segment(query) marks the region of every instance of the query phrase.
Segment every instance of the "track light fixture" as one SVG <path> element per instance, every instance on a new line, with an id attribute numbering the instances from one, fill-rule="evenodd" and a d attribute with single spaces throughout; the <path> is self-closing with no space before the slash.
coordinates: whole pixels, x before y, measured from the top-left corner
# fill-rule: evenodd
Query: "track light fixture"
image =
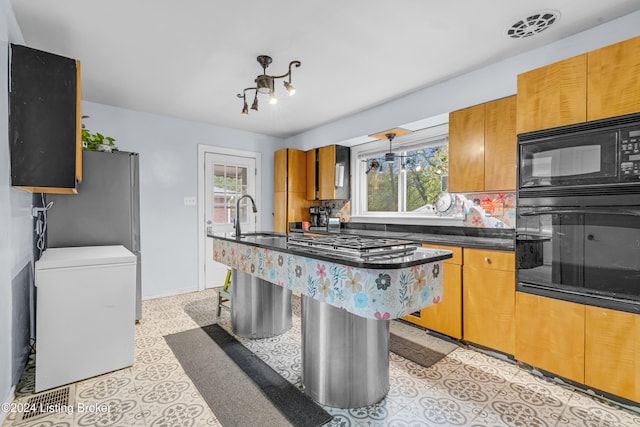
<path id="1" fill-rule="evenodd" d="M 254 99 L 251 108 L 253 110 L 258 111 L 258 93 L 267 94 L 269 97 L 269 102 L 272 104 L 276 104 L 278 100 L 275 94 L 274 83 L 276 79 L 288 78 L 288 81 L 284 81 L 284 86 L 290 96 L 294 94 L 296 89 L 291 83 L 291 72 L 292 66 L 299 67 L 301 66 L 301 62 L 296 60 L 289 63 L 288 72 L 282 75 L 275 76 L 267 75 L 266 72 L 267 67 L 272 63 L 272 57 L 265 55 L 261 55 L 257 57 L 257 60 L 263 68 L 263 74 L 257 76 L 255 80 L 256 87 L 245 88 L 242 93 L 236 95 L 243 100 L 243 105 L 242 114 L 247 115 L 248 113 L 248 106 L 246 98 L 246 92 L 254 90 Z"/>

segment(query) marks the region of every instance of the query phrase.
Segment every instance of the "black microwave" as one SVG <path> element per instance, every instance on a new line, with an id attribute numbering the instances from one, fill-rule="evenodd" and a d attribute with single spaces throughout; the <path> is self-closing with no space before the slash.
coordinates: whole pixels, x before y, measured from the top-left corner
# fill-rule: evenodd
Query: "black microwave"
<path id="1" fill-rule="evenodd" d="M 536 199 L 545 198 L 550 205 L 593 205 L 594 196 L 597 201 L 596 205 L 617 203 L 628 204 L 637 204 L 640 199 L 640 113 L 630 115 L 566 126 L 518 135 L 518 198 L 526 204 L 527 199 Z"/>

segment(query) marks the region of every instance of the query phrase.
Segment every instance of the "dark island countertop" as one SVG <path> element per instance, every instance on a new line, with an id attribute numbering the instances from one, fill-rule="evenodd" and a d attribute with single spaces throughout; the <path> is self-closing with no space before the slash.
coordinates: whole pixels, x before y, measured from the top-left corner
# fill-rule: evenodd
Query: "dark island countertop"
<path id="1" fill-rule="evenodd" d="M 479 229 L 466 227 L 418 226 L 404 225 L 361 224 L 343 226 L 340 230 L 340 234 L 349 234 L 361 236 L 410 240 L 419 243 L 455 246 L 461 247 L 494 250 L 515 251 L 514 229 Z M 323 234 L 333 234 L 326 231 L 312 230 L 314 231 L 303 230 L 300 223 L 290 223 L 291 232 Z"/>
<path id="2" fill-rule="evenodd" d="M 367 319 L 386 320 L 402 317 L 443 300 L 443 260 L 453 257 L 450 250 L 417 247 L 412 255 L 396 259 L 359 261 L 327 248 L 326 253 L 311 253 L 304 247 L 287 247 L 287 234 L 266 232 L 261 233 L 246 233 L 238 240 L 233 233 L 217 233 L 209 234 L 213 244 L 213 259 L 241 273 L 248 274 L 262 280 L 294 291 Z"/>
<path id="3" fill-rule="evenodd" d="M 287 242 L 287 234 L 272 232 L 260 232 L 243 234 L 241 239 L 237 240 L 234 233 L 218 233 L 208 234 L 209 237 L 238 243 L 307 257 L 330 262 L 339 263 L 343 265 L 368 269 L 399 269 L 448 259 L 452 257 L 451 251 L 418 247 L 411 255 L 385 260 L 375 260 L 361 261 L 342 257 L 328 251 L 324 253 L 310 253 L 303 248 L 293 247 L 288 247 Z M 383 237 L 383 236 L 372 234 L 367 234 L 367 237 Z M 415 239 L 403 239 L 408 240 L 418 243 Z M 401 239 L 397 235 L 393 238 Z"/>

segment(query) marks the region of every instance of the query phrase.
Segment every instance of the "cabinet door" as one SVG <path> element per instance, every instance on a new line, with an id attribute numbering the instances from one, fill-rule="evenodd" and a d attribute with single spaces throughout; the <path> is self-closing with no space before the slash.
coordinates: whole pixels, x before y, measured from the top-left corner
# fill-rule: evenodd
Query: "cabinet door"
<path id="1" fill-rule="evenodd" d="M 288 230 L 287 223 L 288 225 L 287 216 L 288 211 L 287 200 L 287 193 L 283 191 L 274 192 L 274 219 L 273 230 L 276 232 L 287 232 Z"/>
<path id="2" fill-rule="evenodd" d="M 587 53 L 518 75 L 517 92 L 517 134 L 576 123 L 586 121 L 587 79 Z"/>
<path id="3" fill-rule="evenodd" d="M 288 149 L 287 180 L 287 192 L 306 193 L 307 189 L 306 156 L 306 152 L 294 149 Z"/>
<path id="4" fill-rule="evenodd" d="M 640 106 L 640 55 L 640 36 L 599 49 L 588 53 L 587 96 L 587 120 L 593 120 L 640 112 Z"/>
<path id="5" fill-rule="evenodd" d="M 463 274 L 463 331 L 465 340 L 512 355 L 515 347 L 515 274 L 514 270 L 515 262 L 514 252 L 491 251 L 465 248 L 463 252 L 464 259 Z"/>
<path id="6" fill-rule="evenodd" d="M 585 309 L 583 305 L 518 292 L 516 296 L 516 340 L 515 359 L 580 383 L 584 383 L 585 350 Z"/>
<path id="7" fill-rule="evenodd" d="M 335 176 L 336 148 L 335 144 L 330 146 L 322 147 L 318 149 L 318 181 L 319 193 L 318 198 L 321 200 L 328 200 L 336 198 Z"/>
<path id="8" fill-rule="evenodd" d="M 23 46 L 11 44 L 10 49 L 9 126 L 9 140 L 11 168 L 11 185 L 24 190 L 34 192 L 68 194 L 77 194 L 76 183 L 82 179 L 82 152 L 80 96 L 80 63 L 76 60 Z"/>
<path id="9" fill-rule="evenodd" d="M 516 119 L 516 95 L 485 103 L 484 177 L 484 191 L 516 191 L 516 164 L 517 154 Z"/>
<path id="10" fill-rule="evenodd" d="M 419 315 L 410 315 L 403 317 L 403 319 L 436 332 L 458 339 L 462 339 L 462 248 L 427 244 L 423 244 L 423 247 L 444 249 L 454 251 L 453 258 L 443 261 L 443 298 L 441 302 L 430 306 L 420 310 Z"/>
<path id="11" fill-rule="evenodd" d="M 317 172 L 316 167 L 316 149 L 313 149 L 306 152 L 306 174 L 307 178 L 306 191 L 308 200 L 316 200 L 317 196 L 316 191 L 317 184 L 316 183 L 316 176 Z"/>
<path id="12" fill-rule="evenodd" d="M 586 306 L 585 336 L 585 384 L 590 387 L 635 401 L 640 403 L 640 315 L 622 312 L 596 307 Z"/>
<path id="13" fill-rule="evenodd" d="M 485 105 L 479 105 L 451 112 L 449 116 L 449 168 L 448 187 L 450 192 L 475 192 L 484 190 L 484 171 Z"/>
<path id="14" fill-rule="evenodd" d="M 283 149 L 275 151 L 274 156 L 274 192 L 287 192 L 287 162 L 288 160 L 287 149 Z"/>
<path id="15" fill-rule="evenodd" d="M 306 192 L 288 192 L 287 195 L 287 203 L 288 207 L 287 226 L 289 222 L 295 222 L 310 221 L 309 205 L 310 206 L 309 202 L 306 198 Z"/>

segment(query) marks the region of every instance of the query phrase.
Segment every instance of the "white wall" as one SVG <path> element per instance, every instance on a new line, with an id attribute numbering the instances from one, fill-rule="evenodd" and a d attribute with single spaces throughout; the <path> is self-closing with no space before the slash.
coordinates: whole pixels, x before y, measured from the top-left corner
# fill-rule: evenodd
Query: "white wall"
<path id="1" fill-rule="evenodd" d="M 633 13 L 554 43 L 499 62 L 421 90 L 362 112 L 291 137 L 286 140 L 286 146 L 306 150 L 312 148 L 340 142 L 371 134 L 459 109 L 515 94 L 517 86 L 517 74 L 640 35 L 640 10 Z"/>
<path id="2" fill-rule="evenodd" d="M 15 299 L 22 301 L 22 298 L 16 298 L 16 292 L 23 294 L 32 286 L 32 221 L 30 215 L 32 196 L 28 193 L 10 188 L 10 165 L 8 135 L 8 97 L 7 93 L 8 71 L 8 42 L 23 43 L 22 36 L 16 24 L 14 15 L 8 0 L 0 0 L 0 80 L 2 88 L 0 92 L 0 403 L 8 401 L 17 382 L 17 377 L 22 371 L 25 353 L 28 349 L 21 338 L 29 334 L 28 328 L 29 306 L 22 303 L 14 304 Z M 0 422 L 4 415 L 0 410 Z"/>
<path id="3" fill-rule="evenodd" d="M 142 281 L 143 298 L 147 298 L 197 290 L 197 246 L 197 207 L 184 205 L 184 196 L 197 196 L 197 145 L 201 144 L 262 153 L 261 177 L 262 192 L 258 208 L 262 230 L 273 230 L 273 152 L 284 146 L 284 141 L 278 138 L 141 112 L 133 111 L 84 101 L 82 114 L 91 116 L 83 121 L 91 131 L 114 137 L 119 150 L 140 153 Z"/>

